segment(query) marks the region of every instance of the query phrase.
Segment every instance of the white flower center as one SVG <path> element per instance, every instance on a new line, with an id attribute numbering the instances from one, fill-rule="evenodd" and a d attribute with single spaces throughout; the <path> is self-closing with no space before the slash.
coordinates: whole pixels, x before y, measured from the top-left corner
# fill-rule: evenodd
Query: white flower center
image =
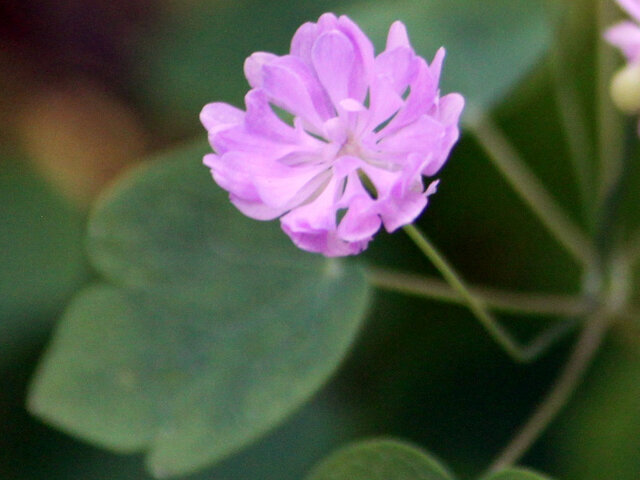
<path id="1" fill-rule="evenodd" d="M 359 141 L 358 141 L 351 135 L 349 135 L 346 142 L 341 147 L 337 154 L 338 157 L 343 156 L 352 156 L 360 158 L 365 161 L 367 161 L 363 153 L 362 148 Z"/>

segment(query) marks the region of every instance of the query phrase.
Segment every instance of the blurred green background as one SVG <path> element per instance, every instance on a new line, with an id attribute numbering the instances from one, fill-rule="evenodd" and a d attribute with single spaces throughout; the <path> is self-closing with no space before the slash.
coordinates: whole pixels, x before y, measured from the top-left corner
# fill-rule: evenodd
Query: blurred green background
<path id="1" fill-rule="evenodd" d="M 364 26 L 375 23 L 375 15 L 394 15 L 408 22 L 419 2 L 271 1 L 263 0 L 136 0 L 32 1 L 0 0 L 0 479 L 146 479 L 141 457 L 115 455 L 79 442 L 31 417 L 24 408 L 27 385 L 58 316 L 73 293 L 94 276 L 83 255 L 84 218 L 93 200 L 116 175 L 150 154 L 206 135 L 196 117 L 204 103 L 218 100 L 240 105 L 247 86 L 242 74 L 243 59 L 256 50 L 284 53 L 297 26 L 326 12 L 347 13 Z M 313 463 L 347 441 L 369 435 L 395 435 L 430 449 L 464 479 L 478 474 L 507 441 L 547 389 L 566 357 L 568 340 L 545 357 L 529 367 L 512 364 L 465 309 L 378 291 L 363 332 L 342 368 L 314 399 L 276 430 L 236 456 L 190 479 L 300 479 Z M 571 293 L 579 291 L 579 271 L 497 173 L 471 138 L 464 136 L 440 177 L 443 182 L 419 223 L 471 282 L 516 290 Z M 609 337 L 588 378 L 568 407 L 522 462 L 563 480 L 638 479 L 640 468 L 640 329 L 633 324 L 618 326 Z M 548 59 L 542 59 L 495 109 L 496 118 L 556 198 L 576 218 L 582 222 L 559 116 L 554 79 Z M 579 90 L 581 107 L 586 111 L 591 135 L 595 137 L 595 52 L 600 40 L 595 27 L 595 0 L 567 0 L 568 10 L 561 27 L 568 70 Z M 436 274 L 426 261 L 416 261 L 416 250 L 401 233 L 378 235 L 364 258 L 374 264 Z M 555 318 L 505 318 L 509 325 L 526 337 Z M 623 209 L 624 230 L 638 224 L 637 190 L 631 189 Z M 461 35 L 462 48 L 479 48 L 472 37 Z M 640 167 L 629 170 L 628 183 L 638 185 Z M 417 49 L 421 31 L 409 30 Z M 434 51 L 417 51 L 429 59 Z M 473 8 L 484 2 L 469 0 Z M 514 61 L 505 51 L 504 62 Z"/>

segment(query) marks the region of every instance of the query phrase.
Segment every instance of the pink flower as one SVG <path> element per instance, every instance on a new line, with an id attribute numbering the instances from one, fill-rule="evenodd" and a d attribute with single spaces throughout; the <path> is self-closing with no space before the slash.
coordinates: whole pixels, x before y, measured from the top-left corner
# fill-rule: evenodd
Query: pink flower
<path id="1" fill-rule="evenodd" d="M 281 226 L 299 248 L 333 257 L 356 254 L 364 250 L 382 224 L 389 233 L 413 221 L 427 205 L 428 196 L 436 191 L 436 181 L 425 187 L 423 176 L 433 176 L 442 167 L 459 136 L 458 121 L 465 101 L 458 93 L 439 97 L 438 85 L 444 50 L 439 50 L 430 66 L 412 50 L 403 23 L 395 22 L 390 28 L 385 51 L 375 57 L 371 41 L 349 18 L 326 13 L 316 22 L 302 25 L 292 39 L 290 54 L 282 56 L 261 52 L 255 53 L 246 60 L 244 69 L 251 88 L 245 98 L 246 112 L 224 103 L 212 103 L 205 106 L 200 117 L 215 153 L 204 156 L 204 162 L 211 170 L 215 181 L 230 194 L 230 200 L 242 212 L 253 219 L 266 220 L 280 217 Z M 292 125 L 280 119 L 278 110 L 293 115 Z"/>
<path id="2" fill-rule="evenodd" d="M 631 16 L 635 19 L 635 22 L 629 21 L 623 21 L 608 29 L 605 33 L 605 39 L 610 43 L 620 49 L 630 63 L 635 63 L 640 62 L 640 0 L 617 0 L 617 3 Z"/>

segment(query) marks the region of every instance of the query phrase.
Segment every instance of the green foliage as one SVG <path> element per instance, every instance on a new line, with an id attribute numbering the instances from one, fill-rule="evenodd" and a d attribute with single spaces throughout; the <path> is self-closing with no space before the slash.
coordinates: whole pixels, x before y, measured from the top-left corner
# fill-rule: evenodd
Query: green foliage
<path id="1" fill-rule="evenodd" d="M 49 327 L 50 315 L 60 309 L 87 276 L 81 242 L 83 225 L 82 215 L 72 207 L 29 169 L 26 160 L 0 154 L 0 273 L 0 361 L 9 357 L 11 352 L 34 335 L 39 338 Z"/>
<path id="2" fill-rule="evenodd" d="M 547 477 L 538 474 L 528 470 L 516 469 L 507 469 L 487 476 L 482 480 L 551 480 Z"/>
<path id="3" fill-rule="evenodd" d="M 188 7 L 178 9 L 156 26 L 152 35 L 136 46 L 134 75 L 137 80 L 137 93 L 154 111 L 157 122 L 168 124 L 183 131 L 192 132 L 198 127 L 196 119 L 204 104 L 213 101 L 223 101 L 241 106 L 245 94 L 249 87 L 243 75 L 243 60 L 256 51 L 269 51 L 283 55 L 288 49 L 292 35 L 303 22 L 316 20 L 319 15 L 336 7 L 337 0 L 281 0 L 277 2 L 258 0 L 238 0 L 233 2 L 221 1 L 195 1 Z"/>
<path id="4" fill-rule="evenodd" d="M 390 24 L 397 19 L 406 23 L 412 44 L 420 55 L 430 59 L 443 44 L 447 50 L 442 86 L 442 92 L 460 91 L 472 105 L 487 108 L 503 99 L 516 82 L 539 61 L 550 45 L 550 30 L 541 0 L 405 0 L 390 2 L 375 2 L 287 0 L 280 2 L 264 2 L 257 0 L 243 0 L 236 8 L 217 2 L 205 2 L 192 9 L 184 9 L 158 28 L 150 41 L 142 44 L 136 57 L 136 75 L 139 85 L 137 91 L 154 110 L 158 116 L 186 130 L 193 130 L 195 118 L 204 104 L 213 100 L 240 104 L 248 88 L 242 69 L 244 59 L 255 51 L 269 51 L 279 54 L 286 54 L 292 34 L 304 21 L 314 21 L 325 11 L 348 14 L 376 42 L 377 52 L 382 50 Z"/>
<path id="5" fill-rule="evenodd" d="M 294 247 L 275 222 L 261 223 L 245 218 L 228 201 L 224 192 L 214 185 L 200 159 L 206 148 L 199 146 L 178 151 L 124 179 L 101 200 L 90 221 L 88 248 L 91 261 L 105 280 L 81 292 L 67 309 L 32 386 L 29 404 L 32 411 L 50 423 L 87 440 L 120 452 L 147 451 L 148 468 L 159 477 L 191 472 L 235 452 L 282 421 L 318 389 L 342 359 L 357 332 L 367 306 L 368 290 L 361 268 L 357 264 L 339 262 L 303 252 Z"/>
<path id="6" fill-rule="evenodd" d="M 441 464 L 425 452 L 410 444 L 392 439 L 377 439 L 358 442 L 346 447 L 331 455 L 317 466 L 305 480 L 453 480 L 454 478 Z M 482 480 L 550 480 L 527 470 L 517 469 L 508 469 L 485 476 Z"/>
<path id="7" fill-rule="evenodd" d="M 444 46 L 447 51 L 441 86 L 443 92 L 457 91 L 464 95 L 469 106 L 487 109 L 499 102 L 534 65 L 539 61 L 551 44 L 551 30 L 546 18 L 542 1 L 520 0 L 404 0 L 396 2 L 362 3 L 349 9 L 350 15 L 374 41 L 378 49 L 383 48 L 389 26 L 395 20 L 401 20 L 406 24 L 412 45 L 419 54 L 427 58 L 433 55 L 439 47 Z"/>
<path id="8" fill-rule="evenodd" d="M 360 442 L 347 447 L 335 453 L 318 465 L 305 480 L 452 480 L 452 476 L 435 460 L 419 449 L 406 443 L 389 439 L 379 439 Z"/>
<path id="9" fill-rule="evenodd" d="M 548 451 L 552 452 L 562 448 L 566 454 L 556 459 L 563 478 L 586 480 L 598 480 L 610 477 L 614 471 L 616 480 L 636 479 L 640 470 L 640 449 L 638 438 L 640 427 L 640 381 L 640 351 L 637 329 L 621 329 L 611 340 L 593 368 L 584 386 L 573 401 L 571 415 L 567 415 L 557 424 L 552 427 L 548 439 Z"/>

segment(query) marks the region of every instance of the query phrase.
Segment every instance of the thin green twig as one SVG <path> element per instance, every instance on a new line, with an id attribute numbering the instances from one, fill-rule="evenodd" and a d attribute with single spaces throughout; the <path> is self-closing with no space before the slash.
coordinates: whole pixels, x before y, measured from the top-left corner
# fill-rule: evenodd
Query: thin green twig
<path id="1" fill-rule="evenodd" d="M 637 230 L 631 237 L 627 243 L 625 249 L 625 253 L 630 264 L 632 266 L 640 261 L 640 230 Z"/>
<path id="2" fill-rule="evenodd" d="M 553 81 L 560 118 L 570 155 L 571 162 L 586 217 L 593 221 L 595 211 L 593 185 L 594 176 L 591 162 L 594 157 L 593 146 L 588 130 L 585 112 L 580 100 L 578 90 L 575 84 L 575 77 L 570 70 L 571 56 L 572 37 L 575 33 L 575 29 L 567 25 L 572 16 L 566 11 L 563 20 L 556 26 L 554 47 L 550 50 L 550 59 Z M 556 0 L 547 0 L 547 7 L 550 16 L 556 16 L 558 7 Z M 584 8 L 582 4 L 565 5 L 565 9 L 573 9 Z"/>
<path id="3" fill-rule="evenodd" d="M 527 362 L 536 358 L 544 351 L 573 328 L 579 322 L 564 322 L 558 326 L 553 327 L 528 345 L 523 345 L 508 332 L 493 316 L 487 309 L 485 304 L 469 290 L 462 278 L 435 247 L 419 229 L 413 225 L 404 226 L 405 231 L 418 247 L 439 271 L 450 286 L 455 290 L 492 338 L 515 360 L 521 362 Z"/>
<path id="4" fill-rule="evenodd" d="M 634 306 L 630 306 L 618 312 L 618 317 L 623 320 L 627 322 L 633 322 L 634 325 L 640 323 L 640 309 Z"/>
<path id="5" fill-rule="evenodd" d="M 536 177 L 530 170 L 498 127 L 489 117 L 477 112 L 467 123 L 468 128 L 506 179 L 547 228 L 557 241 L 579 262 L 586 268 L 590 268 L 595 262 L 596 255 L 593 246 L 581 229 L 574 223 L 558 205 Z"/>
<path id="6" fill-rule="evenodd" d="M 521 429 L 489 467 L 489 471 L 498 471 L 517 462 L 522 456 L 536 441 L 566 404 L 576 389 L 587 370 L 602 342 L 611 318 L 608 311 L 600 310 L 589 319 L 576 344 L 567 363 L 547 395 Z"/>
<path id="7" fill-rule="evenodd" d="M 470 286 L 468 291 L 488 308 L 506 313 L 571 317 L 585 315 L 592 309 L 592 303 L 580 297 L 554 294 L 526 293 L 505 291 L 493 288 Z M 463 304 L 467 301 L 446 282 L 439 279 L 393 271 L 377 267 L 369 267 L 368 276 L 372 284 L 378 288 L 385 290 L 442 301 L 448 303 Z"/>

